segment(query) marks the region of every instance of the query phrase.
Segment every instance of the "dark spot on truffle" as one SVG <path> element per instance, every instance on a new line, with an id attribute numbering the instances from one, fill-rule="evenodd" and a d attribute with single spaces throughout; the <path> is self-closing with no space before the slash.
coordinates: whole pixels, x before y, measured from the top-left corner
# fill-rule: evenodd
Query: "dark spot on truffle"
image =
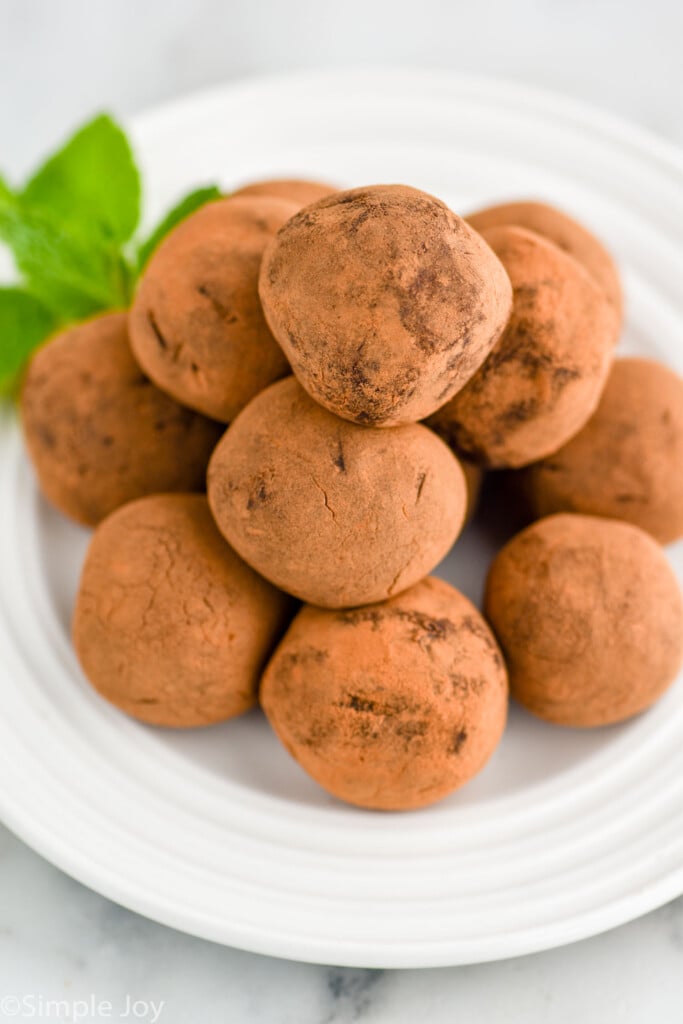
<path id="1" fill-rule="evenodd" d="M 342 611 L 337 614 L 337 621 L 347 625 L 353 626 L 360 623 L 367 622 L 371 624 L 373 630 L 377 630 L 384 617 L 382 612 L 373 608 L 360 608 Z"/>
<path id="2" fill-rule="evenodd" d="M 499 414 L 498 421 L 504 428 L 512 428 L 526 422 L 538 412 L 538 401 L 535 397 L 512 403 Z"/>
<path id="3" fill-rule="evenodd" d="M 449 677 L 454 695 L 464 696 L 469 692 L 470 686 L 470 678 L 464 674 L 456 671 L 449 673 Z"/>
<path id="4" fill-rule="evenodd" d="M 454 633 L 454 628 L 453 624 L 450 620 L 443 618 L 434 618 L 420 612 L 414 611 L 412 612 L 403 612 L 400 617 L 415 627 L 417 634 L 424 634 L 424 637 L 419 635 L 415 637 L 418 641 L 426 638 L 428 642 L 435 640 L 442 640 Z"/>
<path id="5" fill-rule="evenodd" d="M 335 202 L 326 204 L 327 205 L 346 205 L 361 204 L 367 196 L 367 192 L 355 190 L 353 192 L 341 195 L 335 199 Z"/>
<path id="6" fill-rule="evenodd" d="M 337 443 L 337 453 L 333 461 L 334 465 L 344 474 L 346 471 L 346 465 L 344 455 L 343 444 L 340 436 Z"/>
<path id="7" fill-rule="evenodd" d="M 280 676 L 286 680 L 291 672 L 291 669 L 301 664 L 321 664 L 328 660 L 329 656 L 328 651 L 318 648 L 310 646 L 305 646 L 291 651 L 282 657 L 282 662 L 279 671 Z"/>
<path id="8" fill-rule="evenodd" d="M 353 609 L 338 613 L 337 619 L 345 624 L 354 625 L 366 622 L 370 624 L 375 632 L 384 618 L 392 618 L 401 620 L 412 628 L 410 639 L 427 647 L 437 640 L 443 640 L 455 634 L 457 629 L 453 622 L 445 618 L 436 618 L 415 610 L 408 610 L 390 605 L 385 607 L 380 611 L 372 607 Z"/>
<path id="9" fill-rule="evenodd" d="M 365 713 L 376 716 L 393 716 L 401 713 L 409 709 L 408 703 L 404 699 L 397 697 L 392 700 L 384 702 L 367 698 L 358 694 L 349 694 L 346 700 L 339 703 L 340 707 L 347 708 L 358 713 Z"/>
<path id="10" fill-rule="evenodd" d="M 470 615 L 465 615 L 460 622 L 463 629 L 480 639 L 488 649 L 492 650 L 499 658 L 497 647 L 493 640 L 489 631 L 484 624 L 482 620 Z"/>
<path id="11" fill-rule="evenodd" d="M 239 318 L 234 312 L 219 299 L 203 284 L 197 286 L 197 292 L 208 300 L 224 321 L 229 324 L 237 322 Z M 265 230 L 266 225 L 261 225 L 261 229 Z"/>
<path id="12" fill-rule="evenodd" d="M 331 737 L 334 732 L 334 728 L 333 724 L 330 720 L 320 719 L 311 719 L 308 725 L 308 730 L 306 735 L 299 737 L 300 742 L 305 746 L 314 749 L 321 747 Z M 290 753 L 296 758 L 296 753 L 294 749 L 288 747 Z"/>
<path id="13" fill-rule="evenodd" d="M 464 728 L 460 728 L 454 733 L 451 745 L 449 748 L 449 754 L 458 755 L 467 739 L 468 734 Z"/>
<path id="14" fill-rule="evenodd" d="M 628 493 L 620 493 L 615 495 L 615 499 L 617 502 L 625 504 L 630 503 L 647 503 L 647 499 L 641 495 L 637 495 Z"/>
<path id="15" fill-rule="evenodd" d="M 46 425 L 42 423 L 38 423 L 36 427 L 36 433 L 40 440 L 47 448 L 52 449 L 56 448 L 56 437 L 53 431 Z"/>
<path id="16" fill-rule="evenodd" d="M 552 383 L 560 388 L 564 387 L 568 383 L 574 380 L 580 379 L 581 374 L 578 370 L 568 367 L 556 366 L 552 372 Z"/>
<path id="17" fill-rule="evenodd" d="M 372 216 L 373 212 L 372 207 L 368 207 L 363 210 L 346 226 L 346 232 L 350 237 L 356 234 L 361 226 Z"/>
<path id="18" fill-rule="evenodd" d="M 412 740 L 427 735 L 429 728 L 429 723 L 425 720 L 417 720 L 411 719 L 406 721 L 398 721 L 395 723 L 394 730 L 396 734 L 407 741 L 407 745 Z"/>
<path id="19" fill-rule="evenodd" d="M 250 492 L 247 503 L 247 510 L 252 511 L 257 507 L 267 502 L 269 498 L 269 494 L 266 487 L 266 483 L 262 476 L 257 479 L 255 489 Z"/>
<path id="20" fill-rule="evenodd" d="M 290 222 L 295 225 L 307 228 L 315 226 L 317 219 L 316 214 L 305 209 L 296 214 Z"/>

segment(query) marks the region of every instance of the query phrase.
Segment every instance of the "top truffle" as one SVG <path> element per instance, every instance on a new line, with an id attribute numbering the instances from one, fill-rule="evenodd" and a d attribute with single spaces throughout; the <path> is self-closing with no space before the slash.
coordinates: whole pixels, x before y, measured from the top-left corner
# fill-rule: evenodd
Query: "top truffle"
<path id="1" fill-rule="evenodd" d="M 301 211 L 288 222 L 266 249 L 261 269 L 259 289 L 267 321 L 303 386 L 315 400 L 344 419 L 367 425 L 386 426 L 417 421 L 435 411 L 464 386 L 490 352 L 505 326 L 512 305 L 511 285 L 499 260 L 477 233 L 438 199 L 410 187 L 394 185 L 361 188 L 334 194 Z"/>

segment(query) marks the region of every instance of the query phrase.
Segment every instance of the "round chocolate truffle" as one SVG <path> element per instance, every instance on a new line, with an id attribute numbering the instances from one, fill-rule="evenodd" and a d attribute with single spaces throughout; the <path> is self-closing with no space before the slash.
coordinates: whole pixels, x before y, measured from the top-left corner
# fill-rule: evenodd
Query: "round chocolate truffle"
<path id="1" fill-rule="evenodd" d="M 272 241 L 264 254 L 259 287 L 266 318 L 303 386 L 316 401 L 343 418 L 362 424 L 384 426 L 417 421 L 434 411 L 461 388 L 483 362 L 500 335 L 511 309 L 511 288 L 502 265 L 480 236 L 438 199 L 406 186 L 377 186 L 336 193 L 299 212 Z"/>
<path id="2" fill-rule="evenodd" d="M 125 502 L 156 492 L 204 490 L 207 461 L 224 427 L 180 405 L 153 385 L 136 364 L 128 342 L 126 313 L 109 313 L 68 329 L 40 348 L 30 362 L 21 393 L 21 416 L 25 440 L 42 492 L 62 513 L 83 524 L 94 525 Z"/>
<path id="3" fill-rule="evenodd" d="M 623 315 L 623 297 L 619 272 L 612 256 L 598 239 L 583 226 L 555 207 L 540 202 L 519 201 L 497 205 L 475 212 L 467 217 L 468 223 L 478 231 L 483 232 L 495 227 L 506 226 L 516 226 L 530 230 L 546 238 L 571 255 L 585 268 L 603 290 L 617 314 L 617 330 Z"/>
<path id="4" fill-rule="evenodd" d="M 246 184 L 232 193 L 232 197 L 243 196 L 270 196 L 284 199 L 296 204 L 300 208 L 308 205 L 337 191 L 334 186 L 318 182 L 300 179 L 271 179 Z"/>
<path id="5" fill-rule="evenodd" d="M 82 574 L 73 623 L 73 636 L 76 652 L 86 675 L 99 694 L 128 714 L 151 724 L 180 727 L 207 725 L 239 715 L 255 703 L 259 675 L 287 620 L 291 600 L 257 575 L 233 552 L 215 527 L 204 495 L 157 495 L 137 500 L 116 511 L 99 526 L 91 541 Z"/>
<path id="6" fill-rule="evenodd" d="M 648 708 L 671 684 L 683 662 L 683 601 L 677 580 L 660 547 L 647 533 L 627 523 L 588 516 L 560 514 L 536 522 L 512 539 L 495 558 L 487 582 L 485 612 L 497 635 L 507 661 L 512 695 L 537 716 L 558 724 L 570 726 L 599 726 L 622 721 Z"/>
<path id="7" fill-rule="evenodd" d="M 314 403 L 294 378 L 289 378 L 271 386 L 254 399 L 229 427 L 210 461 L 208 476 L 209 501 L 218 526 L 233 547 L 254 569 L 288 592 L 315 605 L 337 608 L 379 601 L 398 593 L 425 576 L 449 550 L 462 527 L 467 499 L 463 470 L 448 448 L 427 428 L 416 423 L 378 432 L 341 420 Z"/>
<path id="8" fill-rule="evenodd" d="M 512 282 L 514 292 L 513 313 L 503 335 L 486 362 L 460 392 L 429 420 L 429 425 L 464 454 L 492 468 L 523 466 L 555 451 L 581 429 L 597 405 L 612 361 L 615 314 L 601 290 L 576 260 L 536 234 L 513 226 L 489 230 L 483 235 L 500 258 Z"/>
<path id="9" fill-rule="evenodd" d="M 648 359 L 631 358 L 616 360 L 597 409 L 583 429 L 554 455 L 529 467 L 517 476 L 515 482 L 534 517 L 565 511 L 590 514 L 625 520 L 647 531 L 662 543 L 669 543 L 683 536 L 683 380 L 667 367 Z"/>
<path id="10" fill-rule="evenodd" d="M 207 204 L 186 219 L 166 237 L 152 255 L 139 284 L 130 315 L 131 346 L 141 366 L 156 384 L 183 404 L 227 423 L 265 386 L 289 372 L 287 361 L 265 322 L 258 295 L 257 284 L 262 254 L 269 240 L 299 207 L 282 199 L 264 196 L 221 199 Z"/>
<path id="11" fill-rule="evenodd" d="M 259 698 L 273 729 L 289 752 L 320 785 L 341 800 L 363 807 L 386 810 L 407 810 L 431 804 L 469 781 L 486 764 L 503 734 L 507 710 L 507 674 L 496 642 L 477 610 L 463 595 L 442 580 L 429 577 L 397 597 L 377 605 L 337 613 L 307 606 L 299 613 L 266 668 Z"/>

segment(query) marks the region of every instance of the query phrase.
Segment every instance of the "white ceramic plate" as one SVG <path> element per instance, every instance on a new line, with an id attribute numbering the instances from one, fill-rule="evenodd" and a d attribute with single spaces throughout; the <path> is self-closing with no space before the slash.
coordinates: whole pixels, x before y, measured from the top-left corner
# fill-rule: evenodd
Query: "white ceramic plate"
<path id="1" fill-rule="evenodd" d="M 87 535 L 47 508 L 39 497 L 14 424 L 7 417 L 0 427 L 0 813 L 11 829 L 69 873 L 127 907 L 188 932 L 246 949 L 304 960 L 366 966 L 436 966 L 500 958 L 570 942 L 632 918 L 683 892 L 683 679 L 651 712 L 624 726 L 589 732 L 557 729 L 513 708 L 507 733 L 493 760 L 473 783 L 432 809 L 406 815 L 363 813 L 328 799 L 283 752 L 258 713 L 208 730 L 181 734 L 138 726 L 101 701 L 82 678 L 69 643 L 70 612 Z M 574 212 L 603 236 L 622 262 L 628 299 L 627 349 L 658 355 L 683 372 L 683 159 L 660 142 L 569 103 L 506 85 L 441 75 L 406 73 L 332 73 L 258 81 L 185 100 L 137 119 L 132 127 L 150 186 L 150 219 L 186 187 L 219 178 L 226 187 L 257 176 L 298 174 L 350 184 L 406 182 L 439 194 L 460 211 L 503 197 L 541 196 Z M 441 569 L 446 576 L 478 600 L 492 541 L 470 529 Z M 683 558 L 680 546 L 670 556 L 680 572 Z"/>

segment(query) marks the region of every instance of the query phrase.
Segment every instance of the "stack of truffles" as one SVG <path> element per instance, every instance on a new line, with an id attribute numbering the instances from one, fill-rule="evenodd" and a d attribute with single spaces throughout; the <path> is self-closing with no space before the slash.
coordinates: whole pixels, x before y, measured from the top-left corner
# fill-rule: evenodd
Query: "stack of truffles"
<path id="1" fill-rule="evenodd" d="M 73 623 L 74 644 L 85 674 L 99 693 L 131 716 L 156 725 L 191 728 L 231 718 L 260 703 L 277 737 L 314 780 L 340 799 L 371 809 L 410 809 L 434 802 L 471 779 L 491 757 L 505 729 L 509 686 L 514 697 L 537 716 L 564 726 L 597 726 L 621 721 L 649 707 L 674 680 L 683 658 L 683 600 L 661 546 L 683 535 L 683 380 L 648 359 L 614 359 L 623 316 L 619 276 L 610 255 L 588 231 L 552 207 L 530 202 L 495 206 L 462 219 L 437 198 L 407 186 L 375 186 L 344 191 L 309 181 L 255 183 L 192 214 L 163 241 L 146 268 L 131 310 L 103 315 L 53 338 L 32 358 L 20 401 L 26 442 L 44 493 L 64 514 L 95 528 L 82 574 Z M 483 615 L 451 585 L 430 575 L 472 516 L 484 470 L 505 470 L 490 497 L 510 522 L 522 512 L 528 525 L 497 554 L 489 573 Z"/>

